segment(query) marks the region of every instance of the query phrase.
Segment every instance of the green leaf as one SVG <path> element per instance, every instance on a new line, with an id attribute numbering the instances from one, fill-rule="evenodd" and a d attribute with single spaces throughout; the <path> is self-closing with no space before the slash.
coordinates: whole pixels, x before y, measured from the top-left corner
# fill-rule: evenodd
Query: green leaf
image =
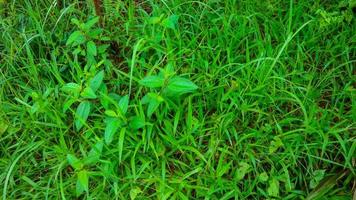
<path id="1" fill-rule="evenodd" d="M 79 197 L 85 190 L 83 186 L 79 183 L 79 180 L 77 180 L 76 185 L 76 196 Z"/>
<path id="2" fill-rule="evenodd" d="M 71 105 L 77 101 L 77 100 L 78 99 L 72 98 L 68 100 L 63 104 L 63 110 L 62 108 L 63 112 L 64 114 L 71 106 Z"/>
<path id="3" fill-rule="evenodd" d="M 64 85 L 61 89 L 63 92 L 73 94 L 79 94 L 81 90 L 81 86 L 79 84 L 75 83 L 68 83 Z"/>
<path id="4" fill-rule="evenodd" d="M 269 152 L 270 154 L 276 152 L 279 148 L 284 146 L 282 140 L 278 137 L 274 137 L 274 139 L 271 143 L 269 147 Z"/>
<path id="5" fill-rule="evenodd" d="M 269 186 L 267 190 L 269 196 L 274 197 L 279 197 L 279 181 L 277 179 L 273 178 L 269 181 Z"/>
<path id="6" fill-rule="evenodd" d="M 199 88 L 194 84 L 194 83 L 187 79 L 179 77 L 173 77 L 169 82 L 166 88 L 166 90 L 165 92 L 169 95 L 180 95 L 192 92 Z"/>
<path id="7" fill-rule="evenodd" d="M 98 28 L 95 29 L 91 30 L 86 33 L 89 38 L 93 39 L 102 40 L 100 41 L 105 41 L 105 38 L 107 38 L 99 35 L 104 31 L 102 29 Z"/>
<path id="8" fill-rule="evenodd" d="M 101 85 L 103 81 L 104 77 L 104 70 L 101 70 L 100 72 L 96 74 L 90 82 L 90 87 L 95 93 Z"/>
<path id="9" fill-rule="evenodd" d="M 108 91 L 107 87 L 105 83 L 102 83 L 98 90 L 98 92 L 100 95 L 100 102 L 104 109 L 109 109 L 109 100 L 107 99 Z"/>
<path id="10" fill-rule="evenodd" d="M 97 50 L 96 45 L 93 41 L 89 41 L 88 43 L 87 41 L 87 53 L 93 56 L 96 56 L 97 54 Z"/>
<path id="11" fill-rule="evenodd" d="M 0 121 L 0 135 L 4 133 L 5 133 L 9 126 L 8 125 L 8 124 L 3 121 Z"/>
<path id="12" fill-rule="evenodd" d="M 325 173 L 325 170 L 315 170 L 313 173 L 313 178 L 310 182 L 309 185 L 311 189 L 313 189 L 317 187 L 317 186 L 324 177 Z"/>
<path id="13" fill-rule="evenodd" d="M 248 163 L 242 162 L 239 164 L 239 168 L 236 171 L 236 179 L 238 180 L 242 180 L 245 176 L 250 170 L 251 166 Z"/>
<path id="14" fill-rule="evenodd" d="M 126 128 L 122 128 L 120 131 L 119 140 L 118 151 L 119 149 L 119 163 L 121 163 L 122 157 L 123 147 L 124 139 L 126 131 Z"/>
<path id="15" fill-rule="evenodd" d="M 258 179 L 260 182 L 266 182 L 268 179 L 268 174 L 265 172 L 261 172 L 263 173 L 259 174 Z"/>
<path id="16" fill-rule="evenodd" d="M 168 64 L 167 64 L 165 68 L 161 70 L 159 75 L 163 77 L 165 77 L 165 79 L 166 79 L 173 76 L 175 73 L 174 66 L 170 63 Z"/>
<path id="17" fill-rule="evenodd" d="M 132 118 L 130 122 L 130 127 L 135 130 L 137 130 L 145 126 L 145 122 L 144 118 L 138 117 L 140 116 L 136 116 Z"/>
<path id="18" fill-rule="evenodd" d="M 117 131 L 120 126 L 120 121 L 118 119 L 114 118 L 109 118 L 106 123 L 106 126 L 104 135 L 104 139 L 106 144 L 110 144 L 113 141 L 114 135 Z"/>
<path id="19" fill-rule="evenodd" d="M 323 179 L 315 189 L 311 192 L 310 192 L 306 198 L 306 200 L 311 200 L 318 199 L 325 196 L 326 193 L 332 189 L 337 184 L 338 180 L 342 179 L 343 177 L 348 175 L 351 171 L 347 169 L 343 169 L 333 176 L 328 177 Z"/>
<path id="20" fill-rule="evenodd" d="M 84 25 L 84 29 L 87 31 L 89 31 L 89 29 L 93 27 L 95 24 L 99 22 L 99 16 L 98 18 L 97 16 L 87 21 Z"/>
<path id="21" fill-rule="evenodd" d="M 85 164 L 92 164 L 96 163 L 99 159 L 101 155 L 103 147 L 103 141 L 101 140 L 97 142 L 92 148 L 85 160 Z"/>
<path id="22" fill-rule="evenodd" d="M 111 110 L 106 110 L 105 113 L 107 116 L 112 117 L 118 117 L 118 116 L 115 111 Z"/>
<path id="23" fill-rule="evenodd" d="M 158 17 L 157 16 L 151 17 L 148 19 L 148 23 L 151 24 L 157 24 L 161 22 L 164 15 L 162 15 Z"/>
<path id="24" fill-rule="evenodd" d="M 161 87 L 164 85 L 164 78 L 160 76 L 148 76 L 146 77 L 140 81 L 138 82 L 142 85 L 146 87 L 152 88 L 156 88 Z"/>
<path id="25" fill-rule="evenodd" d="M 152 115 L 159 106 L 161 102 L 165 101 L 164 100 L 161 96 L 155 93 L 148 93 L 141 101 L 142 104 L 147 104 L 148 102 L 147 115 L 149 117 L 153 116 Z"/>
<path id="26" fill-rule="evenodd" d="M 163 26 L 167 28 L 169 28 L 175 30 L 177 26 L 179 17 L 178 15 L 172 15 L 162 21 L 161 24 Z"/>
<path id="27" fill-rule="evenodd" d="M 216 171 L 217 171 L 216 174 L 217 172 L 217 177 L 221 177 L 230 170 L 232 162 L 231 160 L 231 162 L 222 164 L 223 165 L 219 165 Z"/>
<path id="28" fill-rule="evenodd" d="M 67 47 L 69 45 L 75 46 L 81 44 L 85 42 L 85 36 L 80 32 L 82 31 L 74 31 L 69 37 L 66 43 Z"/>
<path id="29" fill-rule="evenodd" d="M 160 104 L 161 103 L 155 100 L 151 100 L 149 103 L 147 111 L 147 116 L 150 117 L 151 117 L 153 113 L 157 110 Z"/>
<path id="30" fill-rule="evenodd" d="M 82 171 L 78 172 L 77 177 L 77 183 L 84 191 L 88 192 L 88 185 L 89 179 L 88 174 L 86 170 L 80 170 Z"/>
<path id="31" fill-rule="evenodd" d="M 130 199 L 132 200 L 136 199 L 137 195 L 142 192 L 140 188 L 136 187 L 137 188 L 132 188 L 130 191 Z"/>
<path id="32" fill-rule="evenodd" d="M 67 162 L 76 170 L 80 170 L 83 166 L 82 162 L 75 156 L 71 154 L 67 154 Z"/>
<path id="33" fill-rule="evenodd" d="M 93 91 L 91 87 L 87 87 L 81 92 L 81 96 L 88 99 L 96 99 L 97 97 L 97 96 L 94 91 Z"/>
<path id="34" fill-rule="evenodd" d="M 129 103 L 129 97 L 130 96 L 127 95 L 123 96 L 120 100 L 118 105 L 122 114 L 125 114 L 127 112 Z"/>
<path id="35" fill-rule="evenodd" d="M 86 122 L 90 112 L 90 106 L 91 108 L 90 102 L 86 101 L 84 101 L 80 103 L 77 109 L 75 117 L 75 125 L 78 132 L 83 126 L 85 122 Z"/>
<path id="36" fill-rule="evenodd" d="M 72 18 L 71 21 L 71 23 L 79 27 L 80 27 L 81 23 L 78 19 L 74 18 Z"/>

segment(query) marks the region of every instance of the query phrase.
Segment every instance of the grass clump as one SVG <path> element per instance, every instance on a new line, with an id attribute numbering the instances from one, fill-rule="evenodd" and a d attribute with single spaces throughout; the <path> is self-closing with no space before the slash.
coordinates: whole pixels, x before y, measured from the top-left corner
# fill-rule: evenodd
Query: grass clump
<path id="1" fill-rule="evenodd" d="M 39 1 L 19 0 L 0 2 L 0 184 L 2 199 L 260 199 L 351 199 L 355 193 L 356 105 L 355 64 L 356 60 L 355 41 L 355 4 L 351 0 L 338 3 L 331 1 L 246 1 L 117 1 L 105 0 L 101 2 L 100 16 L 96 16 L 92 2 L 74 1 Z"/>

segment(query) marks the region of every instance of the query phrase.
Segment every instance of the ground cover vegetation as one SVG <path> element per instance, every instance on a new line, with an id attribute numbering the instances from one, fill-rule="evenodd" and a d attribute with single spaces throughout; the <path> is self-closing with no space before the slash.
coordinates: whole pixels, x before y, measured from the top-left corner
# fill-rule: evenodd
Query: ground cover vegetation
<path id="1" fill-rule="evenodd" d="M 356 45 L 355 14 L 356 4 L 354 0 L 333 1 L 329 0 L 213 0 L 195 1 L 175 0 L 148 1 L 120 0 L 87 1 L 47 0 L 0 0 L 0 193 L 2 199 L 333 199 L 355 199 L 356 99 Z"/>

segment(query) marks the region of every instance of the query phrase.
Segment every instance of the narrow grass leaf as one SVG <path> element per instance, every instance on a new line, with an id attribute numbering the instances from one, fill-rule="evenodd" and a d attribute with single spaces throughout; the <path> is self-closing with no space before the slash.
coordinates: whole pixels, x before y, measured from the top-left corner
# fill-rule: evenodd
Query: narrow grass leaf
<path id="1" fill-rule="evenodd" d="M 123 148 L 125 135 L 126 131 L 126 128 L 122 128 L 120 131 L 119 140 L 118 148 L 119 152 L 119 161 L 121 164 L 122 158 Z"/>
<path id="2" fill-rule="evenodd" d="M 307 196 L 306 200 L 309 200 L 318 199 L 325 196 L 325 194 L 333 188 L 337 183 L 337 181 L 345 176 L 351 172 L 348 170 L 342 170 L 335 174 L 335 175 L 330 177 L 324 178 L 314 190 Z"/>

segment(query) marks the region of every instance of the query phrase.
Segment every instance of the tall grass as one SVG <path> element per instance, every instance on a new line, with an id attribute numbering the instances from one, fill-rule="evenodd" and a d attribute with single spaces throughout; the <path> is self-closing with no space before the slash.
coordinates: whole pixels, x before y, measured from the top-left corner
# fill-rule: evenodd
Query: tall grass
<path id="1" fill-rule="evenodd" d="M 0 2 L 0 189 L 1 199 L 268 199 L 351 199 L 354 193 L 355 179 L 356 118 L 355 51 L 355 17 L 353 1 L 333 2 L 299 0 L 239 1 L 230 0 L 218 1 L 94 1 L 94 7 L 83 1 L 44 1 L 16 0 Z M 95 13 L 104 20 L 99 26 Z"/>

